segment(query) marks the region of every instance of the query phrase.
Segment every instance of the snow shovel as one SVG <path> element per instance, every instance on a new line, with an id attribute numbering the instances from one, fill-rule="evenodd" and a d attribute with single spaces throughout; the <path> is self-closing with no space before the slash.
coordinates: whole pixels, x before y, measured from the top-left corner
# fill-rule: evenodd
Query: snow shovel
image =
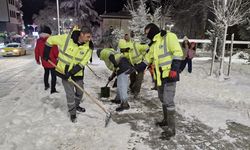
<path id="1" fill-rule="evenodd" d="M 86 65 L 89 69 L 97 78 L 101 79 L 101 77 L 96 74 L 88 65 Z"/>
<path id="2" fill-rule="evenodd" d="M 110 120 L 112 114 L 110 113 L 112 112 L 107 111 L 105 107 L 96 99 L 93 97 L 87 92 L 74 81 L 73 81 L 70 77 L 68 81 L 72 82 L 75 86 L 88 96 L 96 105 L 97 103 L 97 107 L 98 105 L 100 109 L 101 108 L 106 114 L 105 122 L 105 126 L 106 128 Z M 48 61 L 49 63 L 56 68 L 57 68 L 57 69 L 60 73 L 64 73 L 60 70 L 59 69 L 55 64 L 49 60 Z"/>
<path id="3" fill-rule="evenodd" d="M 101 87 L 101 97 L 108 98 L 110 95 L 110 87 L 108 87 L 108 85 L 110 81 L 111 80 L 109 80 L 106 85 L 105 87 Z"/>

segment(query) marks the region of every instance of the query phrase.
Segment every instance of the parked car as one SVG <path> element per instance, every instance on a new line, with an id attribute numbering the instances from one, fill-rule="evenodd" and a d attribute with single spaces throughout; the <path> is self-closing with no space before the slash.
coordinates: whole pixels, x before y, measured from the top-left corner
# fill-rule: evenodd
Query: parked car
<path id="1" fill-rule="evenodd" d="M 2 42 L 0 42 L 0 49 L 5 47 L 4 43 Z"/>
<path id="2" fill-rule="evenodd" d="M 1 55 L 4 56 L 17 56 L 26 55 L 26 50 L 22 47 L 20 43 L 11 43 L 7 44 L 4 48 L 1 49 Z"/>

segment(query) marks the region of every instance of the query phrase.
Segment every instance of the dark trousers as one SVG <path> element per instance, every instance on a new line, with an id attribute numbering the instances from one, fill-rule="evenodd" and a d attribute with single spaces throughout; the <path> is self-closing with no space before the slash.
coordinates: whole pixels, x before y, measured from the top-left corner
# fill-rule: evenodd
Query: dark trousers
<path id="1" fill-rule="evenodd" d="M 182 72 L 185 68 L 187 63 L 188 65 L 188 72 L 191 73 L 192 71 L 192 59 L 190 59 L 186 57 L 186 58 L 184 61 L 183 59 L 180 67 L 180 71 Z"/>
<path id="2" fill-rule="evenodd" d="M 45 87 L 49 87 L 49 82 L 48 81 L 49 77 L 49 73 L 51 73 L 51 91 L 55 91 L 56 90 L 55 85 L 56 87 L 56 77 L 55 68 L 44 68 L 45 72 L 44 73 L 44 83 Z"/>
<path id="3" fill-rule="evenodd" d="M 137 94 L 139 94 L 141 87 L 144 75 L 144 72 L 138 72 L 138 73 L 137 75 L 134 71 L 131 75 L 130 73 L 130 83 L 129 87 L 130 87 L 132 93 Z"/>

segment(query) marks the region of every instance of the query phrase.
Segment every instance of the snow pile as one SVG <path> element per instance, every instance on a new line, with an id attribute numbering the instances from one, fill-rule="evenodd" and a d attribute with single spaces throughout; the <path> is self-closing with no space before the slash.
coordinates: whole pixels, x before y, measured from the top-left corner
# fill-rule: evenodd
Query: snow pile
<path id="1" fill-rule="evenodd" d="M 239 52 L 232 56 L 233 59 L 244 59 L 248 60 L 249 58 L 249 54 L 242 51 Z"/>

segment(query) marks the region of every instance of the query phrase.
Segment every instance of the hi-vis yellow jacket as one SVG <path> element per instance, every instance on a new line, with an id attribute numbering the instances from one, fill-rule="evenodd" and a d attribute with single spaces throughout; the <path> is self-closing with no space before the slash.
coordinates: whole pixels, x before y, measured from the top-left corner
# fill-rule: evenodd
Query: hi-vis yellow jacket
<path id="1" fill-rule="evenodd" d="M 147 64 L 151 64 L 151 63 L 155 65 L 156 73 L 155 72 L 155 77 L 157 81 L 157 85 L 160 86 L 162 85 L 162 78 L 166 78 L 169 77 L 169 73 L 171 69 L 172 60 L 182 60 L 183 54 L 181 47 L 178 41 L 177 36 L 173 33 L 169 32 L 168 31 L 166 35 L 162 37 L 160 34 L 160 33 L 154 36 L 153 41 L 154 43 L 150 46 L 150 50 L 149 51 L 145 56 L 145 58 L 144 62 Z"/>
<path id="2" fill-rule="evenodd" d="M 119 48 L 124 47 L 130 48 L 128 52 L 125 52 L 123 53 L 124 55 L 129 61 L 132 65 L 138 64 L 142 62 L 143 58 L 146 53 L 146 50 L 150 49 L 148 48 L 150 47 L 146 44 L 141 44 L 137 42 L 131 40 L 128 42 L 123 39 L 122 38 L 119 42 Z"/>
<path id="3" fill-rule="evenodd" d="M 59 69 L 65 72 L 66 71 L 70 71 L 73 67 L 75 65 L 79 64 L 82 68 L 87 64 L 91 57 L 92 51 L 93 50 L 89 48 L 89 42 L 79 46 L 75 43 L 73 41 L 70 37 L 70 36 L 71 35 L 64 34 L 63 35 L 59 35 L 51 36 L 47 39 L 46 45 L 50 46 L 57 45 L 59 50 L 58 60 L 57 67 L 56 71 L 60 72 Z M 83 76 L 83 72 L 82 70 L 77 73 L 73 76 Z M 66 66 L 66 65 L 70 68 L 65 68 Z M 66 37 L 68 37 L 69 35 L 69 38 Z M 68 43 L 67 41 L 68 39 Z"/>
<path id="4" fill-rule="evenodd" d="M 116 71 L 116 70 L 113 63 L 109 60 L 110 55 L 113 54 L 115 58 L 115 60 L 117 63 L 118 65 L 120 60 L 123 56 L 124 57 L 122 54 L 116 51 L 112 48 L 104 48 L 100 53 L 100 59 L 104 61 L 106 66 L 112 71 Z"/>

